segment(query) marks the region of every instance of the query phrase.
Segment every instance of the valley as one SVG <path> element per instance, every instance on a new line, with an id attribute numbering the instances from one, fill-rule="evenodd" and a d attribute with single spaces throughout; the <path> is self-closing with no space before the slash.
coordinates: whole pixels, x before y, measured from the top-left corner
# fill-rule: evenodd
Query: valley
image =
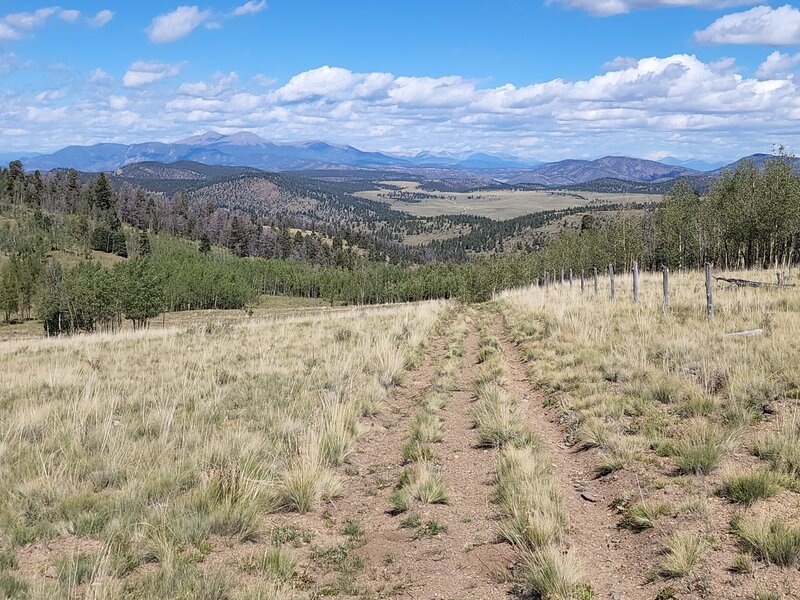
<path id="1" fill-rule="evenodd" d="M 431 217 L 451 215 L 471 215 L 497 220 L 506 220 L 539 212 L 586 207 L 589 211 L 593 205 L 617 205 L 624 209 L 626 204 L 634 203 L 647 204 L 660 201 L 661 196 L 653 194 L 588 192 L 559 190 L 491 189 L 478 189 L 466 192 L 439 191 L 422 188 L 418 182 L 400 181 L 384 181 L 379 189 L 358 192 L 354 195 L 378 202 L 385 202 L 393 209 L 418 217 Z"/>

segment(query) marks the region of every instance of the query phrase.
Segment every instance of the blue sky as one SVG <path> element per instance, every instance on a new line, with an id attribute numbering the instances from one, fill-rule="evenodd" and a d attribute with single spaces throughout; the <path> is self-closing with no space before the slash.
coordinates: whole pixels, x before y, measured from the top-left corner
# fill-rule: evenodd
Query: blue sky
<path id="1" fill-rule="evenodd" d="M 615 154 L 724 160 L 784 144 L 794 150 L 800 142 L 800 94 L 796 83 L 800 62 L 800 9 L 791 3 L 738 0 L 407 0 L 403 3 L 361 0 L 241 0 L 200 3 L 83 1 L 59 4 L 0 0 L 0 152 L 50 150 L 66 145 L 111 142 L 168 141 L 211 129 L 228 133 L 245 129 L 276 141 L 320 139 L 376 150 L 410 153 L 425 149 L 454 152 L 487 151 L 547 160 Z"/>

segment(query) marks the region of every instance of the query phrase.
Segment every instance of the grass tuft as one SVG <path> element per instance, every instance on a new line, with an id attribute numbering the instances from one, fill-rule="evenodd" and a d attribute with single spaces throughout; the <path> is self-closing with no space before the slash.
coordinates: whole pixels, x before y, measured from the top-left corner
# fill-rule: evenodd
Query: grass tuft
<path id="1" fill-rule="evenodd" d="M 747 549 L 766 562 L 784 567 L 792 567 L 800 557 L 800 530 L 788 526 L 777 520 L 772 520 L 767 514 L 763 513 L 752 517 L 747 518 L 740 516 L 735 517 L 732 523 L 732 529 Z"/>
<path id="2" fill-rule="evenodd" d="M 758 500 L 772 497 L 778 494 L 781 488 L 775 475 L 768 471 L 761 471 L 756 473 L 746 473 L 727 477 L 723 482 L 720 493 L 732 502 L 750 506 Z"/>
<path id="3" fill-rule="evenodd" d="M 665 547 L 666 554 L 661 566 L 661 573 L 667 577 L 680 577 L 688 575 L 708 548 L 708 544 L 705 538 L 700 534 L 687 532 L 679 532 L 669 538 Z"/>

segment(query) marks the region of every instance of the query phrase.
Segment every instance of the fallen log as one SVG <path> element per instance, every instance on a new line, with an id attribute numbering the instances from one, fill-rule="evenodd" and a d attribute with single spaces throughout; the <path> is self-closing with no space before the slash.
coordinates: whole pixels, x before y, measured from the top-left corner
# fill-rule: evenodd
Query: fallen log
<path id="1" fill-rule="evenodd" d="M 777 284 L 747 280 L 738 278 L 715 277 L 713 278 L 718 281 L 722 281 L 739 287 L 753 287 L 758 288 L 762 287 L 771 288 L 792 288 L 796 286 L 793 284 Z"/>
<path id="2" fill-rule="evenodd" d="M 726 338 L 733 337 L 747 337 L 760 336 L 764 334 L 763 329 L 754 329 L 750 330 L 725 334 L 722 336 Z"/>

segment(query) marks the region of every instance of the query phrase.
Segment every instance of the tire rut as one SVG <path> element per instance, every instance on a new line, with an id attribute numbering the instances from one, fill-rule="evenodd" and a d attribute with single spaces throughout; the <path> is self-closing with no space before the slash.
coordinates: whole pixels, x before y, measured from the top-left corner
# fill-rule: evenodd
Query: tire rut
<path id="1" fill-rule="evenodd" d="M 566 447 L 564 432 L 558 422 L 557 408 L 545 406 L 546 394 L 530 384 L 527 374 L 527 364 L 509 333 L 504 317 L 496 313 L 490 329 L 500 342 L 507 366 L 509 389 L 520 395 L 527 409 L 533 431 L 544 445 L 553 464 L 553 469 L 563 493 L 564 505 L 571 523 L 567 546 L 575 549 L 586 573 L 587 582 L 593 587 L 595 599 L 610 598 L 616 600 L 643 598 L 641 565 L 619 544 L 628 534 L 618 529 L 619 518 L 612 507 L 613 493 L 604 489 L 603 482 L 594 479 L 595 462 L 593 458 L 577 449 Z"/>
<path id="2" fill-rule="evenodd" d="M 497 539 L 497 512 L 491 502 L 494 453 L 475 447 L 476 435 L 469 415 L 472 399 L 471 382 L 477 371 L 477 332 L 471 323 L 458 378 L 459 391 L 447 392 L 448 404 L 440 413 L 444 423 L 443 440 L 433 446 L 437 463 L 442 466 L 448 495 L 448 505 L 419 504 L 405 515 L 392 515 L 388 498 L 404 467 L 400 451 L 408 436 L 410 423 L 417 411 L 416 400 L 434 388 L 437 367 L 444 359 L 448 349 L 447 330 L 431 342 L 421 369 L 407 375 L 407 383 L 398 387 L 387 403 L 385 412 L 376 418 L 353 462 L 360 474 L 348 477 L 346 496 L 337 502 L 337 520 L 356 518 L 364 529 L 364 545 L 356 551 L 364 563 L 355 586 L 360 597 L 437 599 L 466 598 L 492 600 L 506 598 L 505 586 L 498 583 L 498 576 L 505 576 L 515 557 L 511 547 Z M 418 516 L 422 523 L 434 521 L 447 527 L 447 531 L 436 536 L 415 538 L 413 528 L 401 529 L 401 520 L 410 515 Z"/>

